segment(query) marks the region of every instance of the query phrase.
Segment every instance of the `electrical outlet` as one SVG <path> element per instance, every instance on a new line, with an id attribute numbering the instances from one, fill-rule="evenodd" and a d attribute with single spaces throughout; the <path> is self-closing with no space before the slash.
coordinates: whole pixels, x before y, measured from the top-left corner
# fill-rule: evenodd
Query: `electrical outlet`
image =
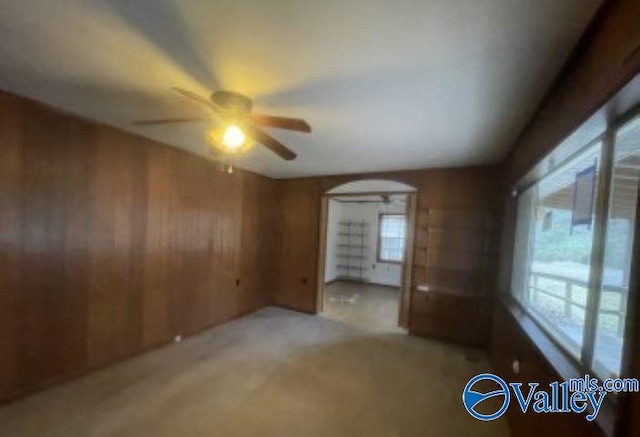
<path id="1" fill-rule="evenodd" d="M 174 342 L 178 343 L 182 341 L 182 337 L 181 335 L 177 335 L 176 337 L 175 335 Z"/>
<path id="2" fill-rule="evenodd" d="M 513 360 L 512 365 L 512 369 L 513 373 L 517 375 L 520 374 L 521 368 L 521 363 L 519 359 L 517 358 Z"/>

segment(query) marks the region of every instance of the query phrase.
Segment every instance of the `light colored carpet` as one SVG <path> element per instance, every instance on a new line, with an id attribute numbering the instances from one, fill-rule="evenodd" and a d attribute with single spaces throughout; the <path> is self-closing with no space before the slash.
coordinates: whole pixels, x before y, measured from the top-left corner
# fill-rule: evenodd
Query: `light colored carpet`
<path id="1" fill-rule="evenodd" d="M 461 403 L 461 390 L 470 377 L 489 368 L 484 359 L 468 360 L 469 351 L 439 342 L 361 328 L 318 316 L 311 316 L 274 308 L 267 308 L 184 341 L 149 353 L 14 403 L 0 409 L 0 436 L 279 436 L 508 436 L 505 421 L 481 423 L 468 416 Z"/>

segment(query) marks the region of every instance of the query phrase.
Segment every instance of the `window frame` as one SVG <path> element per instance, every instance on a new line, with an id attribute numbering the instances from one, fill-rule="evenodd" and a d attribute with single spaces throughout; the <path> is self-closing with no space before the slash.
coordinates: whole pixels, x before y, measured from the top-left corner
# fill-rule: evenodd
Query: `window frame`
<path id="1" fill-rule="evenodd" d="M 382 264 L 393 264 L 400 265 L 404 263 L 406 258 L 406 249 L 407 227 L 407 215 L 404 213 L 398 213 L 382 212 L 378 214 L 377 244 L 376 253 L 376 262 Z M 382 226 L 383 220 L 385 216 L 400 217 L 404 219 L 405 226 L 405 230 L 403 238 L 404 246 L 402 252 L 402 259 L 398 261 L 399 260 L 389 260 L 382 258 L 381 254 L 382 250 Z"/>
<path id="2" fill-rule="evenodd" d="M 509 295 L 515 303 L 535 324 L 544 334 L 578 370 L 580 374 L 593 373 L 587 365 L 583 365 L 583 353 L 587 340 L 586 332 L 589 322 L 588 318 L 589 304 L 588 299 L 585 311 L 585 322 L 583 330 L 583 340 L 579 358 L 572 354 L 568 347 L 559 340 L 557 335 L 543 323 L 544 315 L 537 314 L 536 310 L 526 306 L 516 296 L 516 292 L 513 288 L 513 281 L 511 281 Z M 560 162 L 555 164 L 554 167 L 519 190 L 513 199 L 517 202 L 522 194 L 530 190 L 537 190 L 536 185 L 545 178 L 552 176 L 566 165 L 595 145 L 601 142 L 599 158 L 601 160 L 607 146 L 605 142 L 605 134 L 603 133 L 575 150 Z M 600 161 L 600 173 L 594 196 L 597 200 L 594 206 L 594 214 L 591 257 L 590 265 L 592 264 L 594 254 L 598 248 L 596 244 L 598 237 L 598 207 L 602 199 L 600 188 L 603 178 L 603 168 L 604 162 Z M 592 280 L 595 268 L 591 267 L 589 277 L 587 281 L 588 296 L 591 297 Z M 518 226 L 519 212 L 518 204 L 516 207 L 516 227 Z M 513 276 L 515 258 L 513 258 L 511 264 L 511 279 Z"/>
<path id="3" fill-rule="evenodd" d="M 576 358 L 537 317 L 532 310 L 522 303 L 517 297 L 519 291 L 514 289 L 513 277 L 515 269 L 515 235 L 510 267 L 510 281 L 507 295 L 509 304 L 515 305 L 563 355 L 580 375 L 588 374 L 594 375 L 593 363 L 596 341 L 598 314 L 602 292 L 604 263 L 606 254 L 607 228 L 613 184 L 614 158 L 617 132 L 627 123 L 640 116 L 640 105 L 634 107 L 612 122 L 607 123 L 605 130 L 575 150 L 543 174 L 531 180 L 526 174 L 513 186 L 512 199 L 515 203 L 515 230 L 518 225 L 520 210 L 518 203 L 520 196 L 529 189 L 535 189 L 535 185 L 597 143 L 602 142 L 600 153 L 600 170 L 595 195 L 592 249 L 590 261 L 590 272 L 588 282 L 588 293 L 586 305 L 582 347 L 580 357 Z M 623 350 L 620 377 L 628 376 L 630 346 L 628 335 L 629 323 L 624 336 Z M 637 252 L 640 247 L 640 223 L 636 223 L 631 254 L 631 271 L 633 272 L 634 262 L 638 263 Z M 632 309 L 634 284 L 630 283 L 626 318 L 630 319 Z M 549 151 L 543 160 L 552 155 L 561 145 L 557 145 Z M 614 405 L 618 403 L 618 396 L 607 397 Z M 635 207 L 640 212 L 640 201 Z M 532 338 L 535 345 L 540 342 Z"/>

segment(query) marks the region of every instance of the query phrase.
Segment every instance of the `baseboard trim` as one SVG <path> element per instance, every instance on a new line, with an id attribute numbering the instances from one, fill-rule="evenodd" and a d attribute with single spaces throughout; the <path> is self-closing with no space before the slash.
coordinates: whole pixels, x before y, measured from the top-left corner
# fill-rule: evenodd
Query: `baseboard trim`
<path id="1" fill-rule="evenodd" d="M 21 388 L 17 390 L 0 395 L 0 406 L 4 406 L 38 393 L 73 381 L 86 376 L 97 371 L 102 370 L 120 364 L 144 354 L 169 346 L 175 343 L 173 339 L 166 339 L 168 340 L 149 345 L 133 353 L 114 358 L 103 363 L 82 369 L 59 375 L 51 379 L 45 380 L 31 386 Z M 189 334 L 182 334 L 182 341 L 201 334 L 206 331 L 243 317 L 265 308 L 270 305 L 262 303 L 261 306 L 241 312 L 237 314 L 215 322 Z"/>

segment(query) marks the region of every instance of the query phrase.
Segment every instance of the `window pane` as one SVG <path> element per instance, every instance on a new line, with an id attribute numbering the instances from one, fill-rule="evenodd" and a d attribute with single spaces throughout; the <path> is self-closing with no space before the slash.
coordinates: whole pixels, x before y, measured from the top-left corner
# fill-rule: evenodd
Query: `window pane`
<path id="1" fill-rule="evenodd" d="M 583 339 L 593 237 L 594 208 L 599 167 L 598 160 L 601 150 L 601 143 L 591 147 L 569 162 L 540 181 L 520 197 L 518 208 L 517 244 L 514 260 L 513 293 L 546 330 L 575 357 L 580 357 Z"/>
<path id="2" fill-rule="evenodd" d="M 638 198 L 638 183 L 640 175 L 640 117 L 623 126 L 618 132 L 615 139 L 613 175 L 606 235 L 603 271 L 603 280 L 598 315 L 596 339 L 592 368 L 601 378 L 616 377 L 620 374 L 622 352 L 629 284 L 636 209 Z"/>
<path id="3" fill-rule="evenodd" d="M 380 216 L 380 235 L 379 260 L 384 261 L 402 262 L 404 255 L 405 236 L 406 224 L 405 215 L 398 215 L 384 214 Z"/>

